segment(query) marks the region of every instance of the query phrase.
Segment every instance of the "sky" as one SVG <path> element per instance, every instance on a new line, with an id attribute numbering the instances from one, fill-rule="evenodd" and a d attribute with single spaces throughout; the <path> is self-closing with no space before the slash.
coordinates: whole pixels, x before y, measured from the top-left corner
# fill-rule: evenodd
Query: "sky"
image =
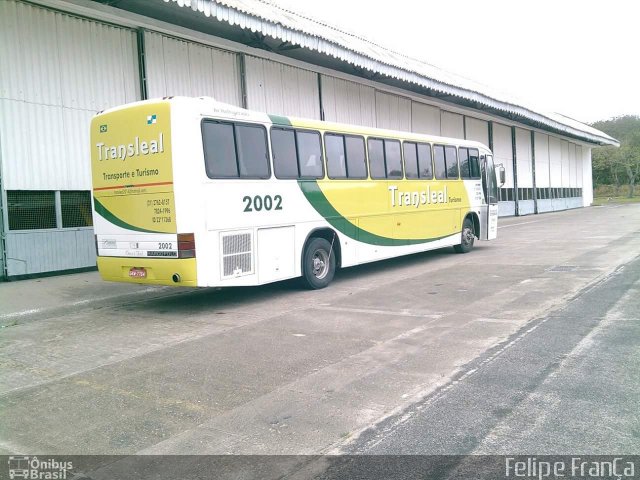
<path id="1" fill-rule="evenodd" d="M 520 0 L 442 0 L 436 1 L 382 0 L 271 0 L 295 11 L 303 13 L 346 31 L 360 35 L 378 44 L 506 93 L 543 111 L 557 112 L 583 122 L 588 123 L 623 115 L 640 115 L 640 3 L 636 0 L 581 1 L 573 0 L 539 0 L 527 2 Z"/>

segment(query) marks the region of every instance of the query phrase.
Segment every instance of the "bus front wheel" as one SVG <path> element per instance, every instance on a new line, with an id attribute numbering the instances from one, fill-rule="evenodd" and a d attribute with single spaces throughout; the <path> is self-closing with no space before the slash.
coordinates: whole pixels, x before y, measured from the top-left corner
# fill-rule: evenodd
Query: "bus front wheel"
<path id="1" fill-rule="evenodd" d="M 474 227 L 471 218 L 468 217 L 464 219 L 461 235 L 461 243 L 454 246 L 456 253 L 467 253 L 471 251 L 474 245 L 475 237 Z"/>
<path id="2" fill-rule="evenodd" d="M 311 289 L 320 289 L 326 287 L 332 280 L 334 276 L 336 267 L 336 257 L 329 242 L 323 238 L 312 238 L 306 246 L 303 257 L 303 279 L 306 286 Z"/>

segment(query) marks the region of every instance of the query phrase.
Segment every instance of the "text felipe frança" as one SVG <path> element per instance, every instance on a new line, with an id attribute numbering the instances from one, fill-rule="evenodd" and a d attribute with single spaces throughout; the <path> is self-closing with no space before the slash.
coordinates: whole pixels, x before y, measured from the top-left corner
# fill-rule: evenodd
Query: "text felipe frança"
<path id="1" fill-rule="evenodd" d="M 505 478 L 525 478 L 542 480 L 548 478 L 578 478 L 582 479 L 591 478 L 614 478 L 618 480 L 635 477 L 635 463 L 622 457 L 611 457 L 607 460 L 578 457 L 571 457 L 569 461 L 565 459 L 556 459 L 529 457 L 525 460 L 520 458 L 505 457 Z"/>

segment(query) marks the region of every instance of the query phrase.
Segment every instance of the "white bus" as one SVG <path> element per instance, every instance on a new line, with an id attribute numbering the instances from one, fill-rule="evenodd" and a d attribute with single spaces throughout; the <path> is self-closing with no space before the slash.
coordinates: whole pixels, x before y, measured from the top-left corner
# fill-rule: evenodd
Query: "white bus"
<path id="1" fill-rule="evenodd" d="M 279 116 L 245 110 L 206 98 L 175 97 L 134 103 L 99 113 L 91 122 L 91 137 L 94 219 L 99 271 L 104 280 L 153 284 L 192 286 L 235 286 L 258 285 L 300 276 L 310 288 L 325 288 L 338 268 L 449 246 L 462 253 L 472 250 L 475 239 L 488 240 L 497 237 L 497 178 L 491 151 L 481 143 L 463 140 Z"/>

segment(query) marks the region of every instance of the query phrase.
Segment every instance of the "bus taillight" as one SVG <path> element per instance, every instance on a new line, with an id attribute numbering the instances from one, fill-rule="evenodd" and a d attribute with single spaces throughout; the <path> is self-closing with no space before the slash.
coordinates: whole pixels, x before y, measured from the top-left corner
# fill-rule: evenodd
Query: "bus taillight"
<path id="1" fill-rule="evenodd" d="M 188 234 L 178 234 L 178 258 L 196 258 L 195 242 L 194 233 L 190 233 Z"/>

